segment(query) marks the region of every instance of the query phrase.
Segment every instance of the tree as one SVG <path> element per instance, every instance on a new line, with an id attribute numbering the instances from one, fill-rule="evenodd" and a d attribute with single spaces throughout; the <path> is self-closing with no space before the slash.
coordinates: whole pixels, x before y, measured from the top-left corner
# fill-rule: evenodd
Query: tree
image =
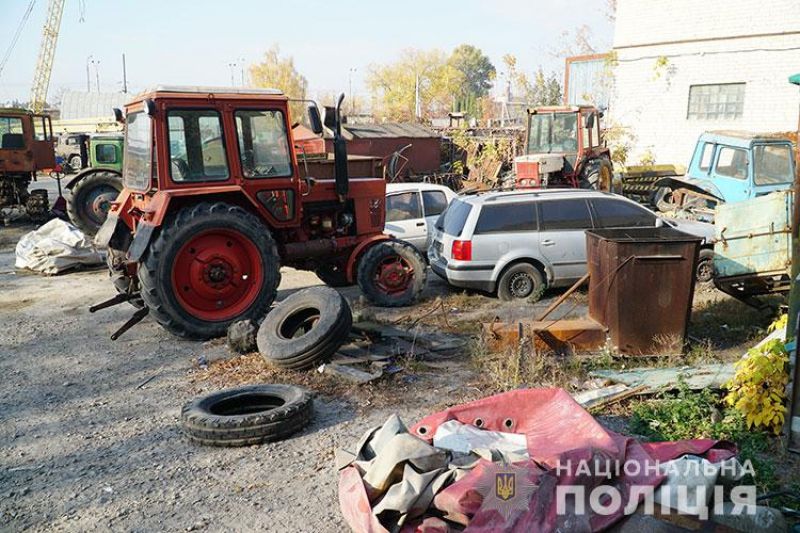
<path id="1" fill-rule="evenodd" d="M 559 105 L 562 101 L 562 87 L 557 74 L 552 72 L 546 75 L 540 66 L 534 76 L 533 81 L 523 72 L 518 70 L 516 57 L 508 53 L 503 58 L 512 86 L 512 92 L 520 97 L 530 106 Z"/>
<path id="2" fill-rule="evenodd" d="M 455 105 L 456 110 L 466 111 L 477 116 L 480 99 L 488 94 L 493 85 L 496 74 L 495 68 L 488 57 L 479 49 L 469 44 L 462 44 L 453 50 L 448 61 L 451 67 L 460 73 L 461 80 Z"/>
<path id="3" fill-rule="evenodd" d="M 265 52 L 263 60 L 259 63 L 254 64 L 249 67 L 250 79 L 255 87 L 276 88 L 282 91 L 292 99 L 305 99 L 308 83 L 305 77 L 296 70 L 292 56 L 281 58 L 279 45 L 275 44 Z"/>
<path id="4" fill-rule="evenodd" d="M 405 49 L 397 61 L 387 64 L 370 66 L 366 79 L 366 84 L 371 93 L 373 114 L 376 118 L 397 121 L 410 121 L 416 119 L 428 120 L 433 117 L 445 114 L 452 108 L 454 95 L 458 93 L 462 78 L 461 73 L 450 64 L 446 55 L 439 50 L 427 50 Z"/>

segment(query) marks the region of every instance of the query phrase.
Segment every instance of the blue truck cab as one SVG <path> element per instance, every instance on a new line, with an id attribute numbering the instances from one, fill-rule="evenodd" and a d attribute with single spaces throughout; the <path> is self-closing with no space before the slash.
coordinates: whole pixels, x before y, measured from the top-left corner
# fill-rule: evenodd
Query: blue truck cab
<path id="1" fill-rule="evenodd" d="M 698 213 L 711 211 L 720 202 L 729 203 L 743 201 L 774 192 L 791 189 L 795 170 L 792 141 L 775 136 L 739 131 L 712 131 L 701 134 L 698 140 L 685 176 L 664 178 L 656 182 L 657 191 L 656 202 L 660 209 L 692 205 Z"/>

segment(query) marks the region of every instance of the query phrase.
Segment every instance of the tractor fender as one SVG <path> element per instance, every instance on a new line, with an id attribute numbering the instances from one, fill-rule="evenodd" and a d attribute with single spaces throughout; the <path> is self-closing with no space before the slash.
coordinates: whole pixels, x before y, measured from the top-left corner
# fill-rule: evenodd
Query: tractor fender
<path id="1" fill-rule="evenodd" d="M 128 260 L 135 262 L 139 262 L 148 248 L 151 239 L 157 226 L 143 222 L 138 224 L 127 254 Z"/>
<path id="2" fill-rule="evenodd" d="M 101 168 L 88 168 L 81 171 L 74 176 L 69 180 L 64 188 L 71 191 L 80 181 L 84 179 L 90 175 L 100 172 L 105 172 L 115 174 L 122 176 L 119 172 L 113 169 Z"/>
<path id="3" fill-rule="evenodd" d="M 663 187 L 667 187 L 674 190 L 681 189 L 685 189 L 698 194 L 713 197 L 721 201 L 724 201 L 719 192 L 713 185 L 688 178 L 672 177 L 666 177 L 656 180 L 653 184 L 654 191 Z"/>
<path id="4" fill-rule="evenodd" d="M 366 249 L 377 242 L 393 239 L 391 237 L 385 234 L 377 234 L 370 238 L 360 242 L 353 250 L 348 259 L 346 266 L 346 274 L 348 282 L 354 282 L 356 278 L 356 267 L 358 258 L 361 256 Z"/>

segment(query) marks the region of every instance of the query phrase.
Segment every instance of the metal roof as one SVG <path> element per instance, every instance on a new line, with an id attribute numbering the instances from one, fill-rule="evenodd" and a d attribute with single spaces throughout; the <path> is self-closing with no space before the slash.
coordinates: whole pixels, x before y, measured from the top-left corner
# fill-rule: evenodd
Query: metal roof
<path id="1" fill-rule="evenodd" d="M 800 73 L 794 75 L 789 77 L 789 81 L 790 83 L 800 85 Z"/>
<path id="2" fill-rule="evenodd" d="M 93 93 L 85 92 L 69 91 L 64 94 L 60 107 L 60 120 L 70 120 L 103 117 L 114 117 L 113 108 L 122 108 L 130 97 L 130 95 L 125 93 Z"/>
<path id="3" fill-rule="evenodd" d="M 278 89 L 268 88 L 232 87 L 210 86 L 184 86 L 159 84 L 146 89 L 143 93 L 161 92 L 182 93 L 198 93 L 202 94 L 215 93 L 233 94 L 256 95 L 281 95 L 284 93 Z"/>
<path id="4" fill-rule="evenodd" d="M 413 123 L 382 123 L 380 124 L 343 124 L 343 128 L 355 138 L 396 138 L 400 137 L 415 138 L 438 138 L 441 136 L 424 125 Z"/>
<path id="5" fill-rule="evenodd" d="M 705 140 L 710 140 L 722 142 L 726 142 L 726 138 L 732 140 L 738 140 L 747 143 L 755 141 L 789 141 L 788 137 L 775 133 L 760 133 L 748 131 L 736 130 L 715 130 L 706 132 L 700 135 Z"/>

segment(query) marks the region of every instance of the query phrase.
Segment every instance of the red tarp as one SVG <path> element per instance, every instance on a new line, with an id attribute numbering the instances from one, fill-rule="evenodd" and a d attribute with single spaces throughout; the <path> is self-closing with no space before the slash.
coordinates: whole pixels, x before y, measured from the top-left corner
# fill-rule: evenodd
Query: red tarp
<path id="1" fill-rule="evenodd" d="M 701 455 L 713 463 L 735 456 L 735 447 L 729 443 L 711 440 L 698 440 L 643 444 L 604 428 L 562 388 L 517 390 L 458 406 L 427 416 L 408 430 L 431 444 L 438 425 L 450 420 L 475 425 L 487 430 L 525 434 L 530 461 L 515 463 L 517 494 L 509 505 L 502 508 L 495 501 L 488 505 L 488 490 L 495 490 L 493 478 L 498 464 L 483 460 L 465 475 L 439 492 L 432 503 L 438 514 L 468 523 L 466 531 L 599 531 L 621 519 L 631 493 L 630 486 L 656 487 L 664 477 L 654 472 L 652 465 L 688 454 Z M 352 465 L 341 470 L 339 486 L 340 506 L 346 521 L 356 532 L 386 532 L 371 511 L 372 507 L 358 469 Z M 604 516 L 592 513 L 587 505 L 585 514 L 570 513 L 557 514 L 556 488 L 560 485 L 585 487 L 587 500 L 591 490 L 600 485 L 614 486 L 623 498 L 618 511 Z M 448 531 L 447 523 L 438 518 L 427 518 L 421 525 L 419 521 L 404 526 L 403 531 Z M 619 476 L 606 477 L 607 468 L 589 474 L 577 468 L 582 460 L 590 464 L 619 465 Z"/>

